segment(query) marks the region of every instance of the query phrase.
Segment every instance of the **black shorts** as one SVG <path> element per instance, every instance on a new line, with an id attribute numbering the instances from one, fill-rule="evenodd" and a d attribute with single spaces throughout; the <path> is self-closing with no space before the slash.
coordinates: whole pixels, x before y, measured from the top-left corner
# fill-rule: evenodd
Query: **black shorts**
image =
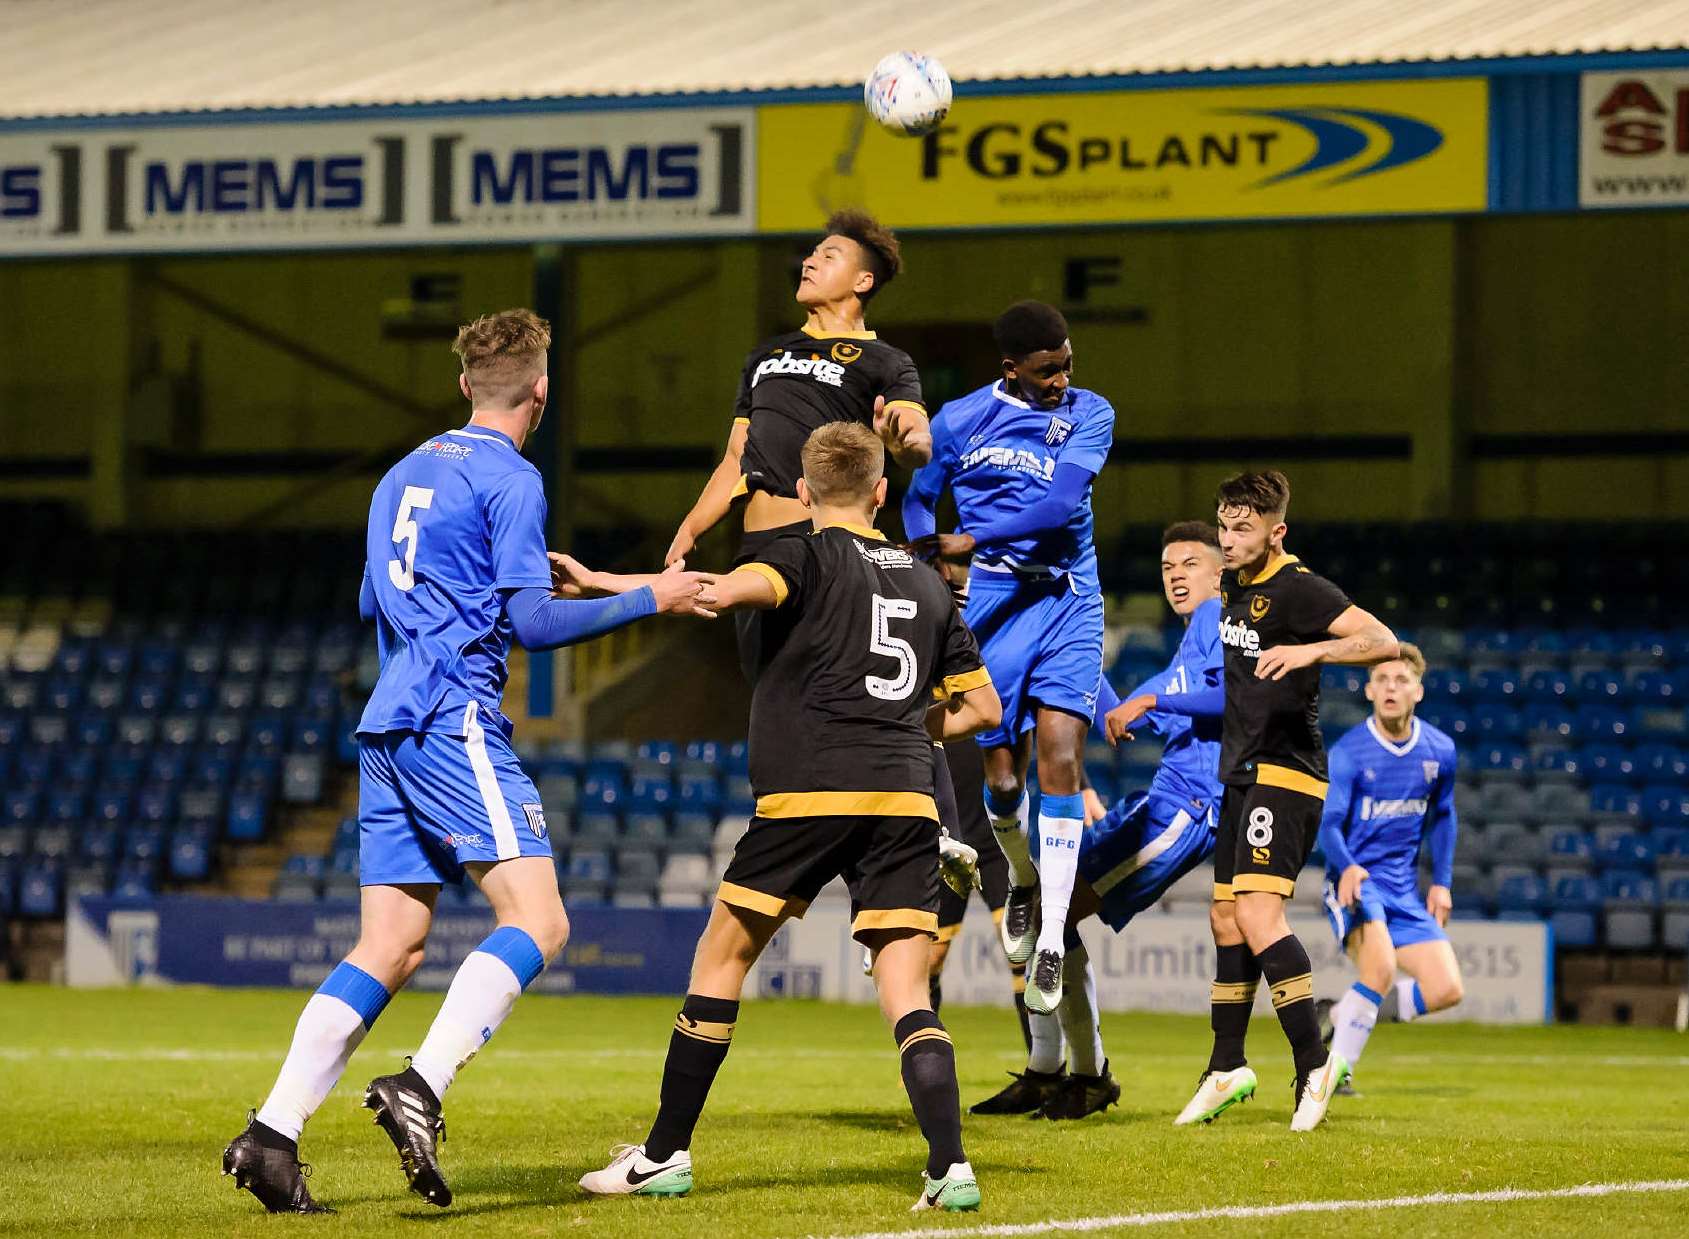
<path id="1" fill-rule="evenodd" d="M 1288 898 L 1294 893 L 1295 880 L 1307 861 L 1316 840 L 1323 812 L 1323 797 L 1304 791 L 1258 783 L 1251 785 L 1226 785 L 1221 805 L 1215 852 L 1215 900 L 1234 900 L 1236 892 L 1272 892 Z"/>
<path id="2" fill-rule="evenodd" d="M 769 612 L 759 609 L 746 609 L 735 612 L 734 621 L 741 669 L 747 681 L 754 686 L 760 671 L 763 627 Z M 774 540 L 786 534 L 808 532 L 814 526 L 809 522 L 798 522 L 789 525 L 758 531 L 747 531 L 742 534 L 739 551 L 733 562 L 735 568 L 756 559 L 761 550 Z"/>
<path id="3" fill-rule="evenodd" d="M 937 825 L 931 818 L 864 815 L 774 819 L 756 818 L 737 844 L 716 897 L 723 902 L 771 916 L 801 918 L 820 891 L 836 877 L 844 877 L 852 901 L 852 930 L 857 939 L 874 930 L 912 929 L 936 935 L 939 887 Z"/>
<path id="4" fill-rule="evenodd" d="M 992 831 L 984 800 L 983 752 L 972 738 L 949 742 L 944 747 L 945 763 L 954 786 L 957 825 L 948 825 L 952 832 L 977 850 L 979 855 L 980 894 L 995 919 L 1000 917 L 1009 886 L 1008 862 Z M 947 942 L 959 932 L 964 918 L 968 899 L 941 884 L 938 914 L 938 941 Z M 945 809 L 941 798 L 938 809 L 943 822 Z"/>

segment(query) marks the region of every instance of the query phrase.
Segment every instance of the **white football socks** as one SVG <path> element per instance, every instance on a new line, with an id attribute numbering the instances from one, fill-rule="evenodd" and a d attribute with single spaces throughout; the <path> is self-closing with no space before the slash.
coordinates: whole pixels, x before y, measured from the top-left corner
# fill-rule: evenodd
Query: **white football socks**
<path id="1" fill-rule="evenodd" d="M 1340 1056 L 1352 1067 L 1357 1064 L 1378 1019 L 1381 995 L 1357 981 L 1333 1007 L 1330 1014 L 1333 1030 L 1332 1051 Z"/>
<path id="2" fill-rule="evenodd" d="M 255 1118 L 287 1139 L 297 1141 L 307 1121 L 340 1079 L 351 1056 L 391 997 L 383 985 L 354 965 L 341 962 L 308 1001 L 297 1022 L 291 1046 L 273 1088 Z"/>
<path id="3" fill-rule="evenodd" d="M 1077 871 L 1078 852 L 1083 829 L 1083 799 L 1078 793 L 1066 796 L 1044 795 L 1038 817 L 1039 842 L 1038 877 L 1040 887 L 1041 921 L 1036 950 L 1062 952 L 1068 912 Z"/>
<path id="4" fill-rule="evenodd" d="M 1085 947 L 1081 945 L 1068 950 L 1063 960 L 1063 995 L 1057 1009 L 1060 1026 L 1068 1047 L 1070 1072 L 1091 1076 L 1100 1075 L 1105 1058 L 1096 1003 L 1095 975 Z"/>
<path id="5" fill-rule="evenodd" d="M 544 960 L 531 937 L 519 928 L 501 927 L 480 944 L 460 965 L 439 1011 L 411 1065 L 441 1102 L 457 1073 L 493 1035 L 510 1014 L 518 997 L 544 966 Z"/>
<path id="6" fill-rule="evenodd" d="M 1029 820 L 1029 799 L 1024 790 L 1017 802 L 1010 808 L 1005 808 L 987 793 L 986 801 L 994 835 L 1009 864 L 1012 884 L 1018 887 L 1032 887 L 1038 882 L 1038 870 L 1031 860 L 1027 835 Z"/>

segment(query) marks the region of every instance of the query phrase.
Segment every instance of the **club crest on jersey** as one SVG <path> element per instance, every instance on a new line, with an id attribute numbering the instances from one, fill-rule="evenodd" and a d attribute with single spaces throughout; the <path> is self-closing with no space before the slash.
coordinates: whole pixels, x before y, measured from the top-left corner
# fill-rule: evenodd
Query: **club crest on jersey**
<path id="1" fill-rule="evenodd" d="M 528 827 L 536 838 L 543 840 L 548 832 L 542 805 L 533 803 L 523 803 L 521 807 L 527 820 Z"/>
<path id="2" fill-rule="evenodd" d="M 847 366 L 862 357 L 863 350 L 860 346 L 847 342 L 841 341 L 833 344 L 830 353 L 833 360 Z"/>
<path id="3" fill-rule="evenodd" d="M 1060 446 L 1069 436 L 1073 429 L 1073 423 L 1059 417 L 1052 416 L 1045 437 L 1046 443 L 1051 446 Z"/>
<path id="4" fill-rule="evenodd" d="M 1436 761 L 1422 761 L 1422 768 L 1425 778 L 1428 783 L 1434 783 L 1438 775 L 1440 768 L 1440 763 Z"/>
<path id="5" fill-rule="evenodd" d="M 1268 614 L 1271 604 L 1271 599 L 1265 595 L 1257 594 L 1250 598 L 1249 607 L 1249 612 L 1252 620 L 1258 622 Z"/>

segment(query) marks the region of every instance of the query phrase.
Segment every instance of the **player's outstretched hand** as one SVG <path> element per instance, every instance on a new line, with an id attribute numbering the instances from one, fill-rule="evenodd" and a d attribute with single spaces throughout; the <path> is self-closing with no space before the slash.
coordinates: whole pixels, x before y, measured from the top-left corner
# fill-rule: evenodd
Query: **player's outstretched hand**
<path id="1" fill-rule="evenodd" d="M 715 583 L 716 577 L 711 574 L 685 571 L 682 559 L 651 579 L 650 586 L 655 597 L 658 613 L 695 616 L 712 619 L 716 618 L 716 613 L 703 605 L 702 598 Z"/>
<path id="2" fill-rule="evenodd" d="M 1338 887 L 1338 900 L 1341 907 L 1353 907 L 1359 900 L 1361 883 L 1370 876 L 1369 870 L 1357 864 L 1351 864 L 1343 870 L 1339 878 Z"/>
<path id="3" fill-rule="evenodd" d="M 1130 728 L 1154 708 L 1158 701 L 1154 694 L 1141 694 L 1115 707 L 1105 715 L 1105 733 L 1111 745 L 1117 747 L 1122 739 L 1130 741 L 1135 738 Z"/>
<path id="4" fill-rule="evenodd" d="M 1091 787 L 1086 787 L 1081 790 L 1082 801 L 1084 808 L 1084 826 L 1089 827 L 1102 820 L 1107 814 L 1107 807 L 1095 789 Z"/>
<path id="5" fill-rule="evenodd" d="M 1318 645 L 1280 645 L 1263 651 L 1258 658 L 1255 675 L 1260 679 L 1281 680 L 1290 672 L 1313 665 L 1319 660 L 1320 652 Z"/>
<path id="6" fill-rule="evenodd" d="M 683 524 L 673 538 L 670 545 L 665 554 L 664 561 L 665 566 L 670 566 L 682 561 L 691 553 L 695 546 L 695 539 L 687 527 Z"/>
<path id="7" fill-rule="evenodd" d="M 1440 926 L 1445 926 L 1452 910 L 1452 895 L 1448 887 L 1433 884 L 1427 891 L 1427 910 Z"/>
<path id="8" fill-rule="evenodd" d="M 976 543 L 972 535 L 959 531 L 948 533 L 934 533 L 914 540 L 906 547 L 911 553 L 929 562 L 950 560 L 961 561 L 973 553 Z"/>
<path id="9" fill-rule="evenodd" d="M 599 575 L 566 553 L 548 552 L 552 581 L 552 592 L 554 596 L 575 599 L 602 596 L 610 592 L 596 582 Z"/>
<path id="10" fill-rule="evenodd" d="M 931 433 L 922 417 L 903 418 L 901 410 L 888 408 L 884 396 L 877 396 L 874 403 L 872 425 L 874 431 L 882 441 L 888 453 L 905 464 L 916 463 L 931 456 Z M 919 453 L 913 463 L 905 458 L 912 452 Z"/>

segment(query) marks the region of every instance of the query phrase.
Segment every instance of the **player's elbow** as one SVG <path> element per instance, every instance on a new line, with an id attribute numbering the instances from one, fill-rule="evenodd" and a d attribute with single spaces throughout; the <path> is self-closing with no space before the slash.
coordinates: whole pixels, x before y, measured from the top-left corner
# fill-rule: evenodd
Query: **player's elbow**
<path id="1" fill-rule="evenodd" d="M 1374 663 L 1380 663 L 1389 661 L 1400 657 L 1401 649 L 1400 641 L 1390 628 L 1380 621 L 1374 620 L 1374 631 L 1371 635 L 1374 648 Z"/>

